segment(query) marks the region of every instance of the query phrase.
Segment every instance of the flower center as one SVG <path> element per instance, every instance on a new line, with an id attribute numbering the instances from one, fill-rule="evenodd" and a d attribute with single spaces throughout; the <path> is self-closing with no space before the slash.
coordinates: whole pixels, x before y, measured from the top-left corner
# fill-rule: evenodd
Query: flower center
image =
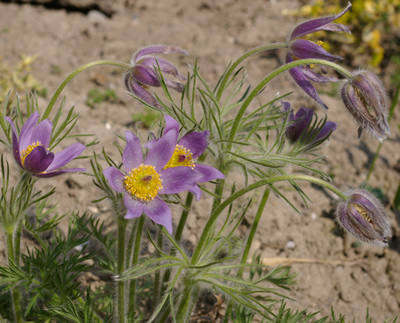
<path id="1" fill-rule="evenodd" d="M 143 201 L 147 202 L 151 201 L 156 197 L 158 193 L 162 188 L 162 179 L 160 178 L 160 174 L 157 173 L 154 166 L 141 164 L 139 167 L 132 169 L 129 173 L 125 178 L 124 182 L 126 190 L 133 196 Z"/>
<path id="2" fill-rule="evenodd" d="M 192 154 L 189 149 L 184 148 L 182 145 L 176 145 L 174 152 L 171 158 L 164 168 L 164 169 L 181 166 L 192 167 L 190 168 L 194 169 L 195 165 L 193 161 Z"/>
<path id="3" fill-rule="evenodd" d="M 37 143 L 33 143 L 30 145 L 20 153 L 20 155 L 22 166 L 24 166 L 24 163 L 26 158 L 33 150 L 35 148 L 42 145 L 40 141 L 35 142 Z"/>
<path id="4" fill-rule="evenodd" d="M 372 225 L 373 223 L 372 219 L 368 216 L 368 212 L 365 209 L 365 208 L 358 204 L 354 203 L 352 203 L 355 208 L 361 216 L 362 217 L 369 223 Z"/>

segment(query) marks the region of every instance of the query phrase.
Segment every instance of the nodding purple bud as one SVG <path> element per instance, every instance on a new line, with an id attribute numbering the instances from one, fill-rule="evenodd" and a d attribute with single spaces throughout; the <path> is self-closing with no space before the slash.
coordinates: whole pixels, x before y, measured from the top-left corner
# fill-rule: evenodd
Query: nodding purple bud
<path id="1" fill-rule="evenodd" d="M 341 97 L 348 110 L 350 113 L 360 126 L 358 132 L 358 136 L 361 136 L 362 130 L 366 130 L 372 134 L 382 142 L 390 132 L 388 121 L 387 122 L 388 109 L 386 92 L 380 79 L 374 74 L 368 71 L 359 71 L 354 73 L 353 78 L 345 80 L 340 91 Z"/>
<path id="2" fill-rule="evenodd" d="M 360 240 L 369 243 L 385 247 L 388 245 L 388 240 L 391 235 L 391 227 L 383 206 L 379 200 L 371 193 L 362 189 L 357 189 L 348 192 L 349 199 L 346 201 L 342 201 L 338 204 L 336 214 L 337 220 L 343 228 Z"/>

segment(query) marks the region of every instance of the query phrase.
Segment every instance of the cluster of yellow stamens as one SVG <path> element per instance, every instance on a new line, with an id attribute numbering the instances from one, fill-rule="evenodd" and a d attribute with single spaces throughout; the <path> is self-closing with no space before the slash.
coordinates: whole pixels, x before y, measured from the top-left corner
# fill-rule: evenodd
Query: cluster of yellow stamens
<path id="1" fill-rule="evenodd" d="M 372 224 L 372 220 L 369 216 L 367 210 L 366 212 L 365 208 L 358 204 L 354 203 L 352 203 L 355 208 L 361 216 L 362 217 L 369 223 Z"/>
<path id="2" fill-rule="evenodd" d="M 39 146 L 41 146 L 41 142 L 39 141 L 35 142 L 37 143 L 33 143 L 30 145 L 20 153 L 20 155 L 22 166 L 24 166 L 24 163 L 27 156 L 31 153 L 33 149 Z"/>
<path id="3" fill-rule="evenodd" d="M 164 169 L 181 166 L 191 167 L 193 170 L 195 166 L 193 160 L 192 154 L 189 149 L 187 149 L 181 145 L 176 145 L 173 155 L 164 168 Z"/>
<path id="4" fill-rule="evenodd" d="M 156 197 L 158 193 L 162 188 L 162 180 L 159 173 L 155 170 L 154 166 L 141 164 L 139 167 L 132 169 L 129 173 L 125 178 L 124 182 L 126 190 L 134 197 L 147 202 L 152 201 Z"/>

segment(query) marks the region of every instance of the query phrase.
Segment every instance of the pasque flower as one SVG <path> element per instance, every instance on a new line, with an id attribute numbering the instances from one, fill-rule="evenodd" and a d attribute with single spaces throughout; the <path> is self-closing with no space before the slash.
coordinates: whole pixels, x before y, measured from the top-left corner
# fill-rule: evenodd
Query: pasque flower
<path id="1" fill-rule="evenodd" d="M 340 92 L 342 99 L 348 110 L 360 126 L 358 130 L 358 134 L 359 138 L 364 129 L 371 133 L 381 141 L 385 139 L 388 134 L 390 134 L 390 129 L 387 119 L 388 111 L 387 98 L 385 90 L 382 83 L 378 77 L 369 71 L 356 71 L 352 79 L 345 80 L 342 85 Z"/>
<path id="2" fill-rule="evenodd" d="M 168 115 L 165 115 L 165 123 L 164 136 L 171 131 L 175 136 L 175 141 L 176 143 L 174 153 L 164 168 L 170 168 L 183 166 L 192 168 L 195 171 L 201 174 L 201 178 L 196 181 L 199 182 L 206 182 L 211 180 L 224 178 L 224 175 L 220 171 L 213 167 L 206 165 L 195 163 L 194 160 L 198 157 L 203 154 L 208 145 L 208 138 L 210 134 L 208 130 L 200 132 L 192 132 L 185 134 L 178 142 L 179 132 L 179 125 L 177 121 Z M 199 200 L 202 192 L 198 186 L 194 185 L 189 191 L 196 195 L 197 200 Z M 147 143 L 150 148 L 154 143 L 155 141 Z"/>
<path id="3" fill-rule="evenodd" d="M 200 173 L 195 171 L 190 167 L 185 167 L 181 166 L 170 168 L 165 168 L 175 150 L 177 133 L 170 131 L 153 143 L 144 159 L 140 142 L 137 136 L 127 130 L 125 133 L 126 143 L 122 158 L 123 162 L 124 173 L 114 167 L 107 168 L 103 172 L 105 177 L 113 189 L 124 194 L 124 203 L 127 209 L 126 219 L 131 219 L 146 214 L 152 221 L 165 227 L 169 233 L 172 233 L 172 215 L 169 206 L 158 196 L 164 194 L 174 194 L 189 190 L 204 176 Z"/>
<path id="4" fill-rule="evenodd" d="M 291 143 L 294 143 L 300 140 L 303 143 L 312 144 L 328 137 L 336 128 L 336 123 L 331 121 L 326 121 L 321 128 L 310 129 L 314 113 L 312 109 L 302 107 L 294 114 L 293 110 L 288 102 L 282 102 L 283 108 L 285 112 L 288 112 L 287 121 L 288 123 L 286 129 L 285 134 Z"/>
<path id="5" fill-rule="evenodd" d="M 306 35 L 320 30 L 333 31 L 339 31 L 350 32 L 347 26 L 341 24 L 331 23 L 346 13 L 350 9 L 351 5 L 350 2 L 347 7 L 337 15 L 321 18 L 311 19 L 297 25 L 288 36 L 288 52 L 285 59 L 286 64 L 298 59 L 309 59 L 311 58 L 322 59 L 335 62 L 342 59 L 341 57 L 332 55 L 319 45 L 311 41 L 300 38 Z M 327 108 L 319 96 L 311 81 L 320 83 L 324 83 L 333 81 L 336 82 L 337 78 L 326 77 L 314 72 L 310 66 L 290 68 L 289 72 L 296 83 L 312 98 L 325 108 Z"/>
<path id="6" fill-rule="evenodd" d="M 5 118 L 10 124 L 12 128 L 12 145 L 14 157 L 19 166 L 26 171 L 37 177 L 51 177 L 68 172 L 87 171 L 84 168 L 58 169 L 64 166 L 72 160 L 80 155 L 86 147 L 82 144 L 76 143 L 55 154 L 48 149 L 51 138 L 52 128 L 52 123 L 47 119 L 38 123 L 39 118 L 38 112 L 34 112 L 24 124 L 21 130 L 19 138 L 12 119 L 8 117 Z"/>
<path id="7" fill-rule="evenodd" d="M 184 81 L 186 77 L 180 74 L 175 66 L 171 63 L 163 59 L 154 57 L 151 55 L 158 54 L 168 54 L 177 53 L 186 55 L 188 54 L 185 50 L 175 47 L 163 45 L 156 45 L 152 46 L 146 47 L 134 54 L 131 60 L 132 68 L 125 74 L 124 79 L 127 90 L 153 107 L 162 108 L 156 99 L 147 89 L 150 87 L 161 87 L 161 82 L 156 72 L 158 68 L 163 74 L 168 74 L 173 76 L 180 80 Z M 170 88 L 181 93 L 184 87 L 181 83 L 172 81 L 164 77 L 165 84 Z"/>
<path id="8" fill-rule="evenodd" d="M 365 242 L 375 244 L 381 246 L 387 246 L 391 233 L 391 227 L 383 206 L 377 198 L 371 193 L 362 189 L 357 189 L 348 192 L 349 199 L 346 201 L 341 201 L 337 207 L 337 219 L 344 229 L 348 231 L 357 238 Z"/>

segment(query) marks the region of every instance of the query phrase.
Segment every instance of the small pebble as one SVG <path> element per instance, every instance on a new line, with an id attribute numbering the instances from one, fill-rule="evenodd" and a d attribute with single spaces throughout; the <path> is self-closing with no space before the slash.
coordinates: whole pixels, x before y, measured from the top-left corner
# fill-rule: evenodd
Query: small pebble
<path id="1" fill-rule="evenodd" d="M 295 242 L 291 240 L 289 240 L 286 244 L 286 248 L 290 249 L 294 249 L 295 247 Z"/>

